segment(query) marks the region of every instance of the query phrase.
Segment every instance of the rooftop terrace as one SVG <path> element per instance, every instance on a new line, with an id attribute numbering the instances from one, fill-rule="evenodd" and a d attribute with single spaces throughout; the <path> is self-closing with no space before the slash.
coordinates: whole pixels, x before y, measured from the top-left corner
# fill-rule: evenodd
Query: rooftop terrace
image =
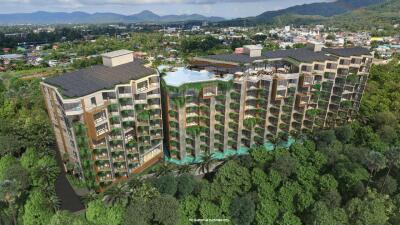
<path id="1" fill-rule="evenodd" d="M 213 81 L 225 81 L 225 82 L 229 81 L 233 79 L 233 75 L 227 75 L 223 77 L 218 76 L 213 73 L 203 70 L 205 71 L 198 71 L 190 70 L 182 67 L 178 67 L 180 68 L 177 68 L 173 71 L 167 72 L 165 76 L 163 78 L 167 85 L 172 86 L 178 87 L 185 84 L 190 83 L 208 82 Z"/>

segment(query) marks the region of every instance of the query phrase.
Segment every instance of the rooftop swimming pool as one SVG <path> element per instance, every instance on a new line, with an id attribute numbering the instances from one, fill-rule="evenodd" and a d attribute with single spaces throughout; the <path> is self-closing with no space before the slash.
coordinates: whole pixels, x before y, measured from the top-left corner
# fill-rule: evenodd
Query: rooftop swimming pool
<path id="1" fill-rule="evenodd" d="M 217 80 L 224 81 L 228 81 L 232 79 L 233 77 L 232 75 L 228 75 L 222 78 L 218 77 L 215 76 L 215 74 L 208 71 L 198 71 L 190 70 L 186 68 L 182 67 L 178 67 L 180 68 L 175 68 L 175 70 L 170 72 L 167 72 L 165 76 L 163 78 L 167 85 L 178 87 L 184 84 L 191 83 L 203 82 Z"/>

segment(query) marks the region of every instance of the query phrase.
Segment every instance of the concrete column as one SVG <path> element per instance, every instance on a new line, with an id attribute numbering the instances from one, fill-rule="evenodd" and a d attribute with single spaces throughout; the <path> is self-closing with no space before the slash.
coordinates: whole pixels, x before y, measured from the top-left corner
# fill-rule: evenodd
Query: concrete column
<path id="1" fill-rule="evenodd" d="M 186 158 L 186 110 L 185 106 L 183 106 L 178 109 L 179 119 L 178 117 L 179 125 L 179 138 L 180 150 L 180 154 L 182 159 Z"/>
<path id="2" fill-rule="evenodd" d="M 225 108 L 226 109 L 225 112 L 224 130 L 224 150 L 228 149 L 228 140 L 229 126 L 229 122 L 230 118 L 229 115 L 231 111 L 230 108 L 231 98 L 230 91 L 227 91 L 226 95 Z"/>
<path id="3" fill-rule="evenodd" d="M 195 136 L 195 157 L 199 157 L 200 155 L 200 149 L 201 151 L 200 146 L 200 135 L 201 134 Z"/>
<path id="4" fill-rule="evenodd" d="M 239 113 L 238 130 L 238 142 L 237 140 L 238 145 L 238 149 L 242 147 L 242 143 L 241 138 L 242 140 L 242 134 L 244 117 L 245 109 L 245 104 L 246 92 L 247 86 L 246 88 L 247 82 L 245 81 L 243 81 L 241 85 L 242 85 L 241 88 L 240 106 Z"/>
<path id="5" fill-rule="evenodd" d="M 209 144 L 210 149 L 210 153 L 216 152 L 215 151 L 214 147 L 215 131 L 215 110 L 216 100 L 215 98 L 211 98 L 210 101 L 210 115 L 209 113 L 210 119 L 210 138 L 210 146 Z"/>

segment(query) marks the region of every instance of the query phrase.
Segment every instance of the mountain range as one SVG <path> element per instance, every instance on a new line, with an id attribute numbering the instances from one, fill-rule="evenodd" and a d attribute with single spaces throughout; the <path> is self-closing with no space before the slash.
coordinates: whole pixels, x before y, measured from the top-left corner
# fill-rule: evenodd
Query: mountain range
<path id="1" fill-rule="evenodd" d="M 166 23 L 196 21 L 202 21 L 217 22 L 222 25 L 228 26 L 232 25 L 236 26 L 246 24 L 246 25 L 263 24 L 285 25 L 290 24 L 299 25 L 303 24 L 316 23 L 339 20 L 343 18 L 344 23 L 357 23 L 358 21 L 349 21 L 348 18 L 362 18 L 365 13 L 381 12 L 375 15 L 383 19 L 395 20 L 399 18 L 397 9 L 396 7 L 392 13 L 386 14 L 384 19 L 381 15 L 383 11 L 388 11 L 392 5 L 396 6 L 400 0 L 336 0 L 332 1 L 315 3 L 292 6 L 288 8 L 274 11 L 268 11 L 253 17 L 240 18 L 229 20 L 219 17 L 208 17 L 197 14 L 169 15 L 161 16 L 147 10 L 141 12 L 137 14 L 128 15 L 124 15 L 113 13 L 97 13 L 91 14 L 83 12 L 74 12 L 70 13 L 60 12 L 44 12 L 42 11 L 31 13 L 0 14 L 0 24 L 71 24 L 88 23 L 92 24 L 109 23 Z M 364 23 L 369 21 L 359 21 Z"/>
<path id="2" fill-rule="evenodd" d="M 257 24 L 274 23 L 279 22 L 282 18 L 286 21 L 289 20 L 294 23 L 302 23 L 302 18 L 306 18 L 307 20 L 318 19 L 325 17 L 330 17 L 350 12 L 357 9 L 386 2 L 388 0 L 338 0 L 334 1 L 297 5 L 284 9 L 273 11 L 268 11 L 261 14 L 257 16 L 253 17 L 240 18 L 222 22 L 223 23 L 232 25 L 247 24 Z M 290 20 L 293 15 L 296 15 L 294 19 Z"/>
<path id="3" fill-rule="evenodd" d="M 165 23 L 172 22 L 195 21 L 203 21 L 216 22 L 224 20 L 224 18 L 218 17 L 207 17 L 202 15 L 196 14 L 170 15 L 160 16 L 150 11 L 146 10 L 136 14 L 128 15 L 124 15 L 113 13 L 97 13 L 91 14 L 83 12 L 74 12 L 70 13 L 62 12 L 47 12 L 41 11 L 29 13 L 0 14 L 0 24 L 71 24 L 88 23 L 92 24 L 97 23 L 97 24 L 104 23 L 139 23 L 150 22 Z"/>

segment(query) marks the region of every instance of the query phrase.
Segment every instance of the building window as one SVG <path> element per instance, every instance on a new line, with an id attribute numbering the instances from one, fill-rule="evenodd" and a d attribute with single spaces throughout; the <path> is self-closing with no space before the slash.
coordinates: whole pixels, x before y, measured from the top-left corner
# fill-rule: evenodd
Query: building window
<path id="1" fill-rule="evenodd" d="M 93 105 L 97 105 L 96 100 L 95 96 L 94 98 L 93 96 L 91 99 L 91 104 Z"/>

